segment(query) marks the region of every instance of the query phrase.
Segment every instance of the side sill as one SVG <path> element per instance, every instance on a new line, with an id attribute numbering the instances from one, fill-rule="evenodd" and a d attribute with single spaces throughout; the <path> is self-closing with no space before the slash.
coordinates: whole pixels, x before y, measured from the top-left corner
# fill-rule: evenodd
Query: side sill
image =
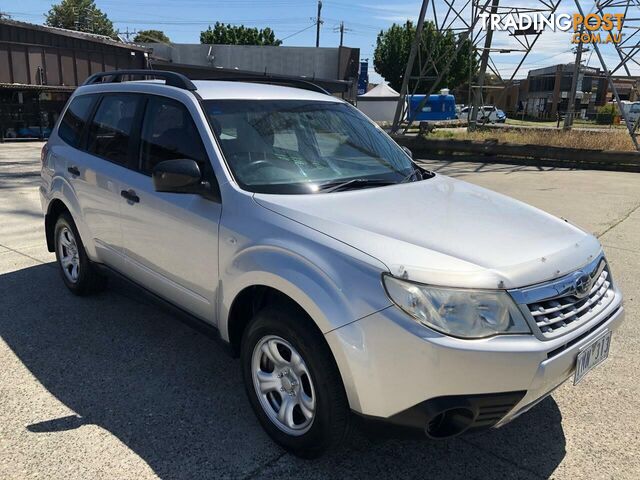
<path id="1" fill-rule="evenodd" d="M 233 348 L 231 344 L 225 341 L 221 336 L 218 328 L 184 310 L 178 306 L 151 291 L 114 269 L 103 264 L 93 263 L 93 266 L 105 275 L 119 279 L 138 290 L 154 303 L 164 309 L 172 313 L 178 320 L 208 337 L 214 339 L 227 354 L 233 358 L 237 358 L 238 354 Z"/>

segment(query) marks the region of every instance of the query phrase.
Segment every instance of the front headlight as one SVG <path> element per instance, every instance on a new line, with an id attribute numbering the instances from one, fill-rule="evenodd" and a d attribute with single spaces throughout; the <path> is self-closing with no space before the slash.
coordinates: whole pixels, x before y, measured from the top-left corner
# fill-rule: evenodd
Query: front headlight
<path id="1" fill-rule="evenodd" d="M 458 289 L 437 287 L 419 284 L 399 279 L 389 275 L 383 275 L 386 290 L 391 300 L 403 310 L 424 325 L 447 335 L 465 338 L 481 338 L 501 334 L 530 333 L 530 328 L 515 303 L 505 291 Z"/>

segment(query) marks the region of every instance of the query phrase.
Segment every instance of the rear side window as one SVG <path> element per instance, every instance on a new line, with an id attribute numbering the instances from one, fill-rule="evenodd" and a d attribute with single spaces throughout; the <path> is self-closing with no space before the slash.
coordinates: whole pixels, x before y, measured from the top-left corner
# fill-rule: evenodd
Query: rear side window
<path id="1" fill-rule="evenodd" d="M 206 153 L 198 130 L 189 112 L 184 105 L 171 99 L 160 97 L 150 97 L 145 112 L 141 137 L 141 170 L 145 173 L 151 173 L 156 164 L 165 160 L 184 159 L 194 160 L 200 164 L 201 168 L 205 168 L 208 162 Z"/>
<path id="2" fill-rule="evenodd" d="M 87 151 L 121 165 L 129 165 L 131 135 L 134 128 L 135 116 L 141 97 L 137 95 L 127 94 L 105 95 L 97 109 L 89 128 Z"/>
<path id="3" fill-rule="evenodd" d="M 80 144 L 82 133 L 92 109 L 94 103 L 97 97 L 94 95 L 82 95 L 74 98 L 68 108 L 59 125 L 58 134 L 61 139 L 69 145 L 77 148 Z"/>

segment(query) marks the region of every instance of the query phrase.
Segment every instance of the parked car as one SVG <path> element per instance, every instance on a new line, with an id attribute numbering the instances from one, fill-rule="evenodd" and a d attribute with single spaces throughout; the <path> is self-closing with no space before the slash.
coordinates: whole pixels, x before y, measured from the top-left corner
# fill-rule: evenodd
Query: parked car
<path id="1" fill-rule="evenodd" d="M 476 117 L 478 122 L 485 123 L 506 123 L 506 114 L 501 110 L 494 106 L 483 106 L 478 108 L 478 112 Z M 468 106 L 461 109 L 459 116 L 460 119 L 468 121 L 470 113 L 472 106 Z"/>
<path id="2" fill-rule="evenodd" d="M 25 127 L 18 129 L 17 134 L 17 138 L 47 138 L 50 136 L 51 130 L 50 128 L 35 126 L 28 126 L 30 127 Z"/>
<path id="3" fill-rule="evenodd" d="M 240 367 L 249 401 L 261 425 L 276 442 L 299 456 L 314 457 L 343 441 L 355 417 L 421 430 L 432 438 L 448 438 L 462 433 L 503 426 L 535 405 L 571 376 L 576 382 L 608 356 L 612 334 L 624 317 L 622 299 L 599 241 L 581 228 L 515 200 L 474 185 L 425 170 L 376 125 L 350 105 L 307 83 L 303 88 L 225 81 L 193 81 L 173 72 L 152 72 L 164 81 L 121 81 L 128 72 L 96 74 L 74 92 L 42 153 L 41 195 L 48 249 L 55 253 L 63 281 L 72 293 L 85 296 L 105 288 L 108 274 L 117 273 L 216 329 L 230 352 L 240 357 Z"/>
<path id="4" fill-rule="evenodd" d="M 640 102 L 635 102 L 630 106 L 628 118 L 634 124 L 640 121 Z"/>

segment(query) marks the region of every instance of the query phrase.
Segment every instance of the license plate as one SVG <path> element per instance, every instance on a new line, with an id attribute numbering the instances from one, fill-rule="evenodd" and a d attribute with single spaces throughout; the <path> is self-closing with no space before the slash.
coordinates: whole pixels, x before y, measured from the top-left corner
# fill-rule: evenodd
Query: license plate
<path id="1" fill-rule="evenodd" d="M 576 367 L 574 379 L 574 386 L 585 376 L 585 374 L 604 361 L 608 357 L 611 339 L 611 332 L 608 332 L 604 335 L 597 339 L 587 346 L 577 356 L 576 363 Z"/>

